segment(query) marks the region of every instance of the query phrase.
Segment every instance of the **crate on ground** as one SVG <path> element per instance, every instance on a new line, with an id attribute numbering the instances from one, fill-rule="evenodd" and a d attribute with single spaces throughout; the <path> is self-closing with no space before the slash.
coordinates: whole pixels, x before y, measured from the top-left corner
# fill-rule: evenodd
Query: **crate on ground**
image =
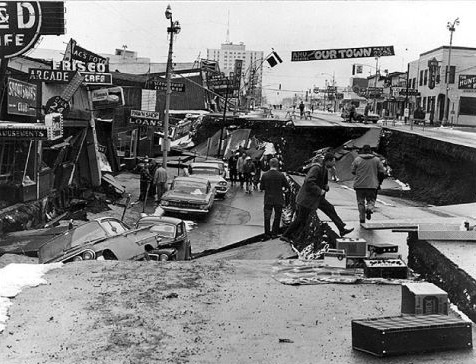
<path id="1" fill-rule="evenodd" d="M 370 278 L 385 278 L 402 279 L 406 279 L 408 275 L 408 269 L 406 264 L 400 259 L 364 259 L 364 273 L 365 277 Z"/>
<path id="2" fill-rule="evenodd" d="M 344 250 L 336 249 L 327 249 L 329 250 L 324 253 L 324 265 L 326 265 L 330 267 L 341 268 L 346 268 L 347 264 L 346 254 Z"/>
<path id="3" fill-rule="evenodd" d="M 398 245 L 386 243 L 370 243 L 367 248 L 370 253 L 371 254 L 396 253 L 398 252 Z"/>
<path id="4" fill-rule="evenodd" d="M 441 314 L 448 315 L 448 297 L 446 292 L 434 284 L 427 282 L 421 282 L 419 283 L 406 283 L 402 285 L 402 291 L 401 312 L 404 314 L 415 314 L 420 315 Z"/>
<path id="5" fill-rule="evenodd" d="M 458 318 L 442 315 L 405 315 L 400 316 L 352 320 L 352 347 L 357 350 L 381 357 L 385 356 L 415 353 L 432 352 L 472 348 L 472 332 L 471 323 Z"/>
<path id="6" fill-rule="evenodd" d="M 365 258 L 367 255 L 367 243 L 365 239 L 357 238 L 337 238 L 336 241 L 336 249 L 341 249 L 345 250 L 347 257 L 356 257 Z"/>

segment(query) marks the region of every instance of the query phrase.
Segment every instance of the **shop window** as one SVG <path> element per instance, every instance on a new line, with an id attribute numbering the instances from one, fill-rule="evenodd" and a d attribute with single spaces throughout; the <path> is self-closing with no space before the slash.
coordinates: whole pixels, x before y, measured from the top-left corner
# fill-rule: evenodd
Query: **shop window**
<path id="1" fill-rule="evenodd" d="M 148 134 L 148 126 L 139 126 L 138 131 L 139 129 L 139 139 L 142 140 L 147 138 Z"/>
<path id="2" fill-rule="evenodd" d="M 13 177 L 14 167 L 15 141 L 4 141 L 0 146 L 0 182 L 7 182 L 12 181 Z"/>
<path id="3" fill-rule="evenodd" d="M 476 116 L 476 98 L 474 97 L 469 97 L 461 96 L 460 99 L 460 103 L 459 114 L 461 115 L 465 115 Z"/>
<path id="4" fill-rule="evenodd" d="M 421 70 L 420 73 L 419 82 L 419 86 L 422 86 L 423 84 L 423 70 Z"/>
<path id="5" fill-rule="evenodd" d="M 427 98 L 425 97 L 423 97 L 422 109 L 425 110 L 426 110 L 427 104 Z"/>
<path id="6" fill-rule="evenodd" d="M 425 70 L 424 73 L 424 85 L 427 85 L 428 77 L 428 70 Z"/>
<path id="7" fill-rule="evenodd" d="M 413 78 L 412 81 L 412 87 L 410 88 L 415 89 L 416 89 L 416 78 Z"/>
<path id="8" fill-rule="evenodd" d="M 449 75 L 448 74 L 448 66 L 446 66 L 445 71 L 446 69 L 445 76 L 445 84 L 446 82 L 449 84 L 454 84 L 455 82 L 455 66 L 450 66 Z"/>

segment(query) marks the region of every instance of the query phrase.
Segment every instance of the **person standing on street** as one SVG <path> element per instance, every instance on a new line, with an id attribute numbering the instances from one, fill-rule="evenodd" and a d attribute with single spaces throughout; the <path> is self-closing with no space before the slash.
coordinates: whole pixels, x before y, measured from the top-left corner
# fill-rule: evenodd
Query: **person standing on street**
<path id="1" fill-rule="evenodd" d="M 239 154 L 238 152 L 231 155 L 228 160 L 228 166 L 230 177 L 231 186 L 234 186 L 237 181 L 237 175 L 238 177 L 237 170 L 237 162 Z"/>
<path id="2" fill-rule="evenodd" d="M 350 103 L 349 108 L 349 118 L 348 122 L 351 123 L 353 119 L 354 121 L 356 120 L 355 115 L 355 111 L 356 109 L 354 104 L 352 103 Z"/>
<path id="3" fill-rule="evenodd" d="M 153 179 L 153 177 L 150 172 L 150 160 L 147 158 L 145 158 L 142 165 L 140 169 L 140 192 L 139 201 L 142 201 L 147 200 L 147 194 L 151 183 Z"/>
<path id="4" fill-rule="evenodd" d="M 253 186 L 253 177 L 255 173 L 255 166 L 250 156 L 246 156 L 245 162 L 243 166 L 243 178 L 245 183 L 246 193 L 247 193 L 251 194 Z"/>
<path id="5" fill-rule="evenodd" d="M 281 239 L 289 242 L 293 242 L 293 235 L 304 228 L 309 216 L 319 208 L 328 216 L 329 216 L 339 230 L 341 237 L 353 231 L 353 229 L 346 229 L 345 224 L 339 217 L 333 205 L 325 199 L 325 193 L 329 190 L 328 181 L 328 170 L 335 166 L 335 157 L 333 153 L 326 153 L 321 164 L 317 164 L 310 168 L 296 197 L 296 214 L 294 219 L 281 237 Z"/>
<path id="6" fill-rule="evenodd" d="M 360 154 L 354 160 L 351 167 L 351 173 L 355 176 L 354 187 L 356 194 L 360 223 L 365 223 L 366 219 L 369 221 L 374 210 L 377 194 L 377 189 L 379 186 L 379 174 L 385 174 L 385 169 L 380 159 L 372 153 L 372 151 L 369 145 L 364 145 Z"/>
<path id="7" fill-rule="evenodd" d="M 164 169 L 162 160 L 157 162 L 157 167 L 154 176 L 154 183 L 156 187 L 155 201 L 157 204 L 160 202 L 162 195 L 166 192 L 167 188 L 167 172 L 165 168 Z"/>
<path id="8" fill-rule="evenodd" d="M 238 176 L 240 183 L 240 188 L 243 188 L 244 182 L 244 173 L 243 169 L 246 156 L 246 155 L 247 154 L 243 153 L 238 157 L 237 162 L 237 170 Z"/>
<path id="9" fill-rule="evenodd" d="M 304 115 L 304 112 L 305 106 L 302 100 L 299 105 L 300 115 L 300 119 L 303 119 Z"/>
<path id="10" fill-rule="evenodd" d="M 368 122 L 368 117 L 370 110 L 370 104 L 367 104 L 364 109 L 364 124 L 367 124 Z"/>
<path id="11" fill-rule="evenodd" d="M 282 211 L 284 204 L 283 189 L 288 190 L 291 188 L 284 174 L 278 171 L 279 163 L 275 157 L 270 160 L 270 170 L 264 173 L 261 178 L 260 186 L 260 190 L 264 191 L 264 221 L 265 239 L 276 238 L 279 233 Z M 274 209 L 274 220 L 271 228 L 271 217 Z"/>

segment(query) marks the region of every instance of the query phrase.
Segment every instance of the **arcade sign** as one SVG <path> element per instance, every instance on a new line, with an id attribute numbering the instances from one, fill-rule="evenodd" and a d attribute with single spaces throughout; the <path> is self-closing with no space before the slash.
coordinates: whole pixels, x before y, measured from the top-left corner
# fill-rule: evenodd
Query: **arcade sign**
<path id="1" fill-rule="evenodd" d="M 32 84 L 28 83 L 12 78 L 8 78 L 7 85 L 8 94 L 7 103 L 7 113 L 10 114 L 35 117 L 37 114 L 37 85 Z"/>
<path id="2" fill-rule="evenodd" d="M 345 59 L 350 59 L 357 58 L 391 56 L 395 55 L 393 46 L 370 46 L 372 47 L 353 48 L 333 49 L 317 50 L 295 51 L 291 52 L 291 62 L 302 61 L 322 60 Z"/>

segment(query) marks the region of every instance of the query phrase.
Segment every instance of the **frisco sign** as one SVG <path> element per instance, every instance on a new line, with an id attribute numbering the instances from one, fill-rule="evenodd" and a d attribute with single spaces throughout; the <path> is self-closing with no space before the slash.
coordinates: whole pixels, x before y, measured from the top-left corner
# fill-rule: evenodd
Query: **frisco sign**
<path id="1" fill-rule="evenodd" d="M 162 122 L 159 117 L 159 112 L 152 111 L 136 110 L 131 110 L 130 121 L 131 124 L 133 124 L 145 126 L 159 126 L 159 127 L 163 126 Z"/>
<path id="2" fill-rule="evenodd" d="M 371 57 L 391 56 L 395 55 L 393 46 L 373 46 L 369 47 L 355 48 L 333 49 L 298 51 L 293 51 L 291 54 L 291 61 L 302 61 L 321 60 L 344 59 Z"/>
<path id="3" fill-rule="evenodd" d="M 36 116 L 37 100 L 37 86 L 33 84 L 28 83 L 11 78 L 8 78 L 8 93 L 7 110 L 8 114 L 13 114 L 27 116 Z"/>
<path id="4" fill-rule="evenodd" d="M 462 74 L 464 75 L 459 75 L 458 85 L 458 89 L 465 89 L 467 90 L 472 89 L 476 89 L 476 75 L 468 75 Z"/>

